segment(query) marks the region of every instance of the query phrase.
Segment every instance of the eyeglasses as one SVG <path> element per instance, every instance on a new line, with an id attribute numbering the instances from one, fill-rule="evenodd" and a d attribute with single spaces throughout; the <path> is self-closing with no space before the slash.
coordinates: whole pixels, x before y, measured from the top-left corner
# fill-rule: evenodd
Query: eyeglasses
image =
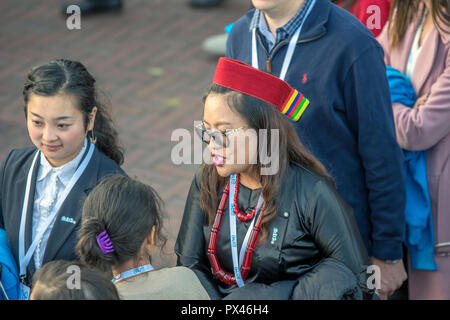
<path id="1" fill-rule="evenodd" d="M 216 130 L 208 130 L 205 128 L 203 123 L 199 123 L 198 125 L 194 126 L 196 132 L 202 140 L 205 143 L 209 144 L 212 137 L 217 146 L 220 148 L 225 148 L 229 146 L 229 138 L 228 136 L 236 132 L 245 128 L 245 126 L 239 127 L 241 128 L 232 129 L 228 129 L 224 131 Z"/>

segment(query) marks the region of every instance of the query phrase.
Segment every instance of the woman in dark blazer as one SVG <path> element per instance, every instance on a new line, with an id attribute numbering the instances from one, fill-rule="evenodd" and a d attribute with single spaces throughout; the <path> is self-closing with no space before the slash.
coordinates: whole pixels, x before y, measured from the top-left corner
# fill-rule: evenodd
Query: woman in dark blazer
<path id="1" fill-rule="evenodd" d="M 59 59 L 34 68 L 28 73 L 23 92 L 28 132 L 35 147 L 12 150 L 0 165 L 0 227 L 6 230 L 9 245 L 16 261 L 23 284 L 29 285 L 34 272 L 47 262 L 60 259 L 73 260 L 77 258 L 75 253 L 76 237 L 79 228 L 83 203 L 90 191 L 105 177 L 114 174 L 125 174 L 120 166 L 123 162 L 123 153 L 117 142 L 117 133 L 107 112 L 97 99 L 95 80 L 80 62 Z"/>

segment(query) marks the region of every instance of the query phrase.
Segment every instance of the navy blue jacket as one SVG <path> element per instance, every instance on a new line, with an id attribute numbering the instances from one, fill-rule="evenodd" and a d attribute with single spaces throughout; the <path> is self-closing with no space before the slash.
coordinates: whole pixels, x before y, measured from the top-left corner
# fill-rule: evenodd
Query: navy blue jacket
<path id="1" fill-rule="evenodd" d="M 369 254 L 385 261 L 402 258 L 402 243 L 405 227 L 404 209 L 405 205 L 405 194 L 402 167 L 403 156 L 396 140 L 390 97 L 382 49 L 370 32 L 351 14 L 326 0 L 318 0 L 304 24 L 285 80 L 309 99 L 310 103 L 298 123 L 292 122 L 302 142 L 325 166 L 335 180 L 339 192 L 352 207 L 364 242 Z M 227 56 L 251 64 L 251 34 L 249 27 L 254 8 L 235 23 L 227 42 Z M 259 68 L 266 71 L 266 60 L 270 61 L 272 74 L 279 76 L 287 49 L 289 39 L 281 41 L 268 53 L 262 36 L 257 32 Z"/>
<path id="2" fill-rule="evenodd" d="M 55 260 L 78 260 L 75 250 L 78 231 L 81 225 L 81 219 L 83 203 L 93 188 L 102 180 L 109 176 L 120 174 L 126 174 L 118 165 L 99 150 L 95 149 L 91 159 L 83 173 L 63 203 L 58 213 L 46 247 L 42 264 Z M 21 149 L 15 149 L 11 151 L 0 165 L 0 227 L 6 230 L 8 242 L 16 263 L 19 268 L 19 231 L 27 177 L 36 150 L 35 146 Z M 32 174 L 30 193 L 28 208 L 25 230 L 25 243 L 27 251 L 32 241 L 32 217 L 36 180 L 39 167 L 37 164 Z M 32 258 L 27 269 L 27 283 L 31 284 L 32 276 L 35 272 L 34 261 Z"/>

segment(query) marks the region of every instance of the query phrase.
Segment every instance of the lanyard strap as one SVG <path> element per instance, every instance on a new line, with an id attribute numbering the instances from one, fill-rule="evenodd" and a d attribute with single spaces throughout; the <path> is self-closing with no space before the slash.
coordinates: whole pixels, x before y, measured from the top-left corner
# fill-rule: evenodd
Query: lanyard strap
<path id="1" fill-rule="evenodd" d="M 279 78 L 284 81 L 286 76 L 287 71 L 290 65 L 296 45 L 300 35 L 303 25 L 310 13 L 315 4 L 316 0 L 312 0 L 299 27 L 291 38 L 289 42 L 288 48 L 283 63 Z M 252 31 L 252 66 L 257 69 L 259 69 L 257 49 L 256 38 L 256 27 L 254 27 Z"/>
<path id="2" fill-rule="evenodd" d="M 236 174 L 232 174 L 230 177 L 230 184 L 229 207 L 230 229 L 230 234 L 231 248 L 233 264 L 234 273 L 237 285 L 240 287 L 244 287 L 244 282 L 242 278 L 240 270 L 242 265 L 250 235 L 254 225 L 256 217 L 263 203 L 263 198 L 261 193 L 258 201 L 256 211 L 249 228 L 243 241 L 238 260 L 237 249 L 236 222 L 236 216 L 234 213 L 234 202 L 236 182 Z"/>
<path id="3" fill-rule="evenodd" d="M 39 243 L 45 232 L 56 217 L 61 206 L 67 197 L 73 187 L 85 170 L 92 157 L 95 147 L 93 144 L 89 143 L 89 150 L 86 156 L 74 174 L 62 193 L 55 205 L 53 211 L 54 211 L 50 218 L 39 233 L 37 233 L 28 250 L 25 255 L 25 228 L 28 208 L 32 175 L 38 155 L 40 154 L 39 149 L 36 153 L 28 173 L 24 201 L 22 211 L 19 235 L 19 252 L 20 274 L 20 278 L 23 279 L 26 275 L 26 269 Z"/>
<path id="4" fill-rule="evenodd" d="M 115 284 L 119 281 L 124 280 L 131 277 L 135 276 L 139 274 L 154 270 L 153 266 L 151 264 L 147 264 L 147 265 L 142 266 L 132 269 L 126 271 L 118 275 L 111 280 L 113 284 Z"/>
<path id="5" fill-rule="evenodd" d="M 6 292 L 6 291 L 3 286 L 2 282 L 0 280 L 0 287 L 1 291 L 3 294 L 6 300 L 10 300 Z"/>

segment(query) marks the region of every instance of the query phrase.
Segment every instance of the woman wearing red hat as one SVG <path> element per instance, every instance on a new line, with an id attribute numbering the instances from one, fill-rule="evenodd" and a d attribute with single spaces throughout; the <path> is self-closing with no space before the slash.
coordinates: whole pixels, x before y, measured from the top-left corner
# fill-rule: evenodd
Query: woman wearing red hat
<path id="1" fill-rule="evenodd" d="M 175 250 L 178 257 L 178 265 L 188 266 L 196 273 L 211 297 L 218 299 L 359 299 L 372 296 L 374 287 L 367 284 L 367 267 L 369 260 L 350 207 L 339 196 L 326 170 L 301 144 L 295 131 L 285 115 L 297 122 L 308 109 L 309 100 L 280 79 L 232 59 L 220 58 L 213 82 L 204 99 L 203 123 L 195 128 L 211 152 L 212 164 L 203 164 L 194 177 L 188 196 Z M 276 162 L 275 170 L 269 171 L 261 150 L 270 150 L 271 166 Z M 249 132 L 257 133 L 257 146 L 253 149 Z"/>

